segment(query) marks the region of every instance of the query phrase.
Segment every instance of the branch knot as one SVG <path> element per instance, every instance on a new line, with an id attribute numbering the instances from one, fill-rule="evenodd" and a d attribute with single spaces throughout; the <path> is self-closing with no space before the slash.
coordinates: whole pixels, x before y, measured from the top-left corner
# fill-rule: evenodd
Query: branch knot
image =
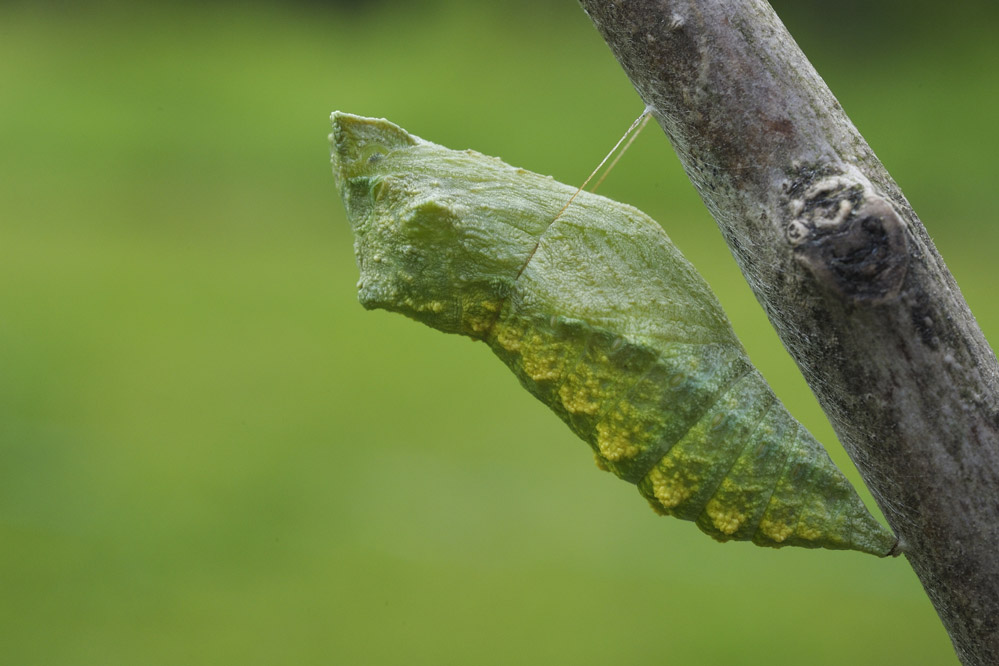
<path id="1" fill-rule="evenodd" d="M 869 304 L 884 303 L 897 297 L 905 277 L 908 260 L 908 247 L 905 224 L 888 201 L 874 192 L 868 181 L 859 174 L 836 173 L 828 169 L 807 168 L 798 172 L 797 177 L 787 189 L 789 197 L 787 204 L 790 220 L 785 229 L 785 236 L 799 262 L 806 266 L 819 282 L 851 301 Z"/>

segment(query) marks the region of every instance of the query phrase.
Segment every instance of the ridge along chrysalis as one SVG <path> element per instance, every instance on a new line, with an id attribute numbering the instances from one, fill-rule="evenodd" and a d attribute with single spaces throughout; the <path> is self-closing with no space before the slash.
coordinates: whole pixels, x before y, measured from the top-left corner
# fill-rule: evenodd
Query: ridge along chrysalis
<path id="1" fill-rule="evenodd" d="M 871 515 L 819 443 L 787 412 L 749 360 L 711 290 L 656 223 L 635 208 L 582 191 L 565 207 L 577 189 L 473 151 L 455 151 L 420 139 L 388 121 L 333 112 L 332 169 L 355 235 L 355 253 L 360 272 L 359 299 L 363 306 L 399 312 L 435 328 L 485 342 L 531 392 L 561 417 L 593 449 L 599 466 L 634 484 L 657 512 L 689 520 L 718 541 L 749 540 L 759 545 L 852 549 L 881 556 L 893 554 L 897 538 Z"/>

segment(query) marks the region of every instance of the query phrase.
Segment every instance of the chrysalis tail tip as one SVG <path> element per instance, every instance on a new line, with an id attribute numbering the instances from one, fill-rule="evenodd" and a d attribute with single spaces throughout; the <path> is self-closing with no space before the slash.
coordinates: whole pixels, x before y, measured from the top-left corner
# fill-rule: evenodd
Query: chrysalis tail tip
<path id="1" fill-rule="evenodd" d="M 890 557 L 895 558 L 901 555 L 907 551 L 906 545 L 904 541 L 900 537 L 896 537 L 896 541 L 892 548 L 882 557 Z"/>

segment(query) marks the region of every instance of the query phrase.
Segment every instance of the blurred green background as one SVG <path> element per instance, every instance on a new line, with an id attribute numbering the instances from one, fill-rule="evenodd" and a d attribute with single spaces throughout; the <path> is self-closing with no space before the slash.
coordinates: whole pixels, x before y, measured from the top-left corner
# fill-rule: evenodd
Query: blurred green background
<path id="1" fill-rule="evenodd" d="M 567 182 L 580 183 L 643 107 L 608 50 L 574 0 L 495 2 L 383 2 L 371 3 L 92 4 L 8 2 L 0 5 L 0 658 L 3 664 L 843 664 L 956 664 L 947 638 L 905 559 L 715 543 L 690 524 L 656 517 L 631 487 L 595 470 L 589 451 L 481 346 L 357 304 L 352 239 L 328 168 L 328 114 L 334 109 L 387 117 L 418 135 L 452 147 L 470 147 Z M 920 213 L 990 338 L 998 338 L 999 316 L 991 301 L 999 226 L 993 200 L 999 48 L 993 34 L 997 10 L 957 1 L 943 17 L 927 3 L 837 3 L 783 1 L 777 9 Z M 650 125 L 600 190 L 655 216 L 718 292 L 751 354 L 788 405 L 857 479 L 810 393 L 780 346 L 659 129 Z"/>

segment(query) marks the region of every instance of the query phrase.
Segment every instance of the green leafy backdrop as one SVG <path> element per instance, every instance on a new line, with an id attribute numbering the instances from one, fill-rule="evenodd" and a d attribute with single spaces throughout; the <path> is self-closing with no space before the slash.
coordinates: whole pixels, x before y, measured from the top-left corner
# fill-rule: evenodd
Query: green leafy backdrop
<path id="1" fill-rule="evenodd" d="M 602 664 L 615 663 L 956 664 L 932 608 L 905 562 L 839 552 L 775 551 L 710 541 L 689 524 L 656 518 L 627 486 L 597 472 L 585 448 L 480 345 L 439 334 L 387 313 L 363 311 L 356 301 L 351 237 L 329 171 L 326 137 L 331 109 L 385 116 L 421 136 L 454 147 L 470 147 L 567 182 L 580 182 L 642 108 L 618 66 L 576 3 L 386 2 L 381 3 L 188 5 L 9 3 L 0 6 L 0 662 L 14 664 Z M 908 2 L 903 22 L 890 10 L 828 18 L 823 3 L 785 3 L 778 10 L 919 211 L 986 331 L 995 340 L 999 323 L 992 301 L 997 214 L 992 201 L 999 52 L 980 7 L 960 4 L 944 19 Z M 778 343 L 660 131 L 648 128 L 600 191 L 643 208 L 658 220 L 717 290 L 753 358 L 791 410 L 848 466 L 814 400 Z"/>

